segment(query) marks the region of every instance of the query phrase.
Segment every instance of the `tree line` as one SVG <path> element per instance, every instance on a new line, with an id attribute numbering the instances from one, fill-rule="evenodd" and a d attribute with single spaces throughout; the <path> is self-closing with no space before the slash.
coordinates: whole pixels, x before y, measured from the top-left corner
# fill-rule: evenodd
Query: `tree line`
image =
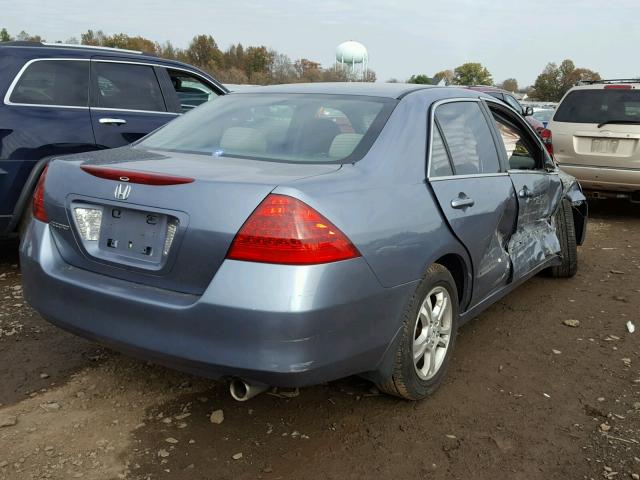
<path id="1" fill-rule="evenodd" d="M 201 34 L 194 36 L 185 49 L 178 48 L 169 41 L 162 43 L 140 36 L 132 36 L 121 33 L 109 35 L 100 30 L 88 30 L 78 38 L 72 37 L 58 43 L 64 43 L 110 47 L 137 50 L 164 58 L 181 61 L 195 66 L 209 73 L 223 83 L 244 84 L 257 84 L 261 85 L 285 83 L 346 81 L 355 80 L 349 70 L 338 65 L 325 68 L 318 62 L 305 58 L 293 60 L 287 55 L 265 46 L 245 46 L 240 43 L 233 44 L 223 51 L 211 35 Z M 31 35 L 23 31 L 13 37 L 4 27 L 0 32 L 0 41 L 30 41 L 39 42 L 45 41 L 40 35 Z M 375 71 L 369 70 L 364 81 L 373 82 L 377 79 Z"/>
<path id="2" fill-rule="evenodd" d="M 169 41 L 162 43 L 139 36 L 132 36 L 121 33 L 109 35 L 100 30 L 88 30 L 78 38 L 72 37 L 61 43 L 91 45 L 138 50 L 161 57 L 189 63 L 209 73 L 224 83 L 245 84 L 277 84 L 282 83 L 347 81 L 354 80 L 348 69 L 335 66 L 325 68 L 318 62 L 305 58 L 293 60 L 287 55 L 265 46 L 245 46 L 240 43 L 233 44 L 223 51 L 211 35 L 201 34 L 194 36 L 186 48 L 178 48 Z M 529 99 L 543 101 L 559 101 L 566 92 L 579 81 L 597 80 L 601 79 L 598 72 L 585 68 L 577 68 L 573 61 L 567 59 L 558 64 L 549 62 L 531 87 L 520 88 L 515 78 L 509 78 L 495 85 L 508 91 L 526 93 Z M 442 81 L 447 85 L 494 85 L 494 80 L 489 70 L 480 63 L 469 62 L 452 69 L 442 70 L 431 76 L 424 74 L 412 75 L 406 82 L 420 84 L 437 84 Z M 23 31 L 13 37 L 3 28 L 0 32 L 0 41 L 45 41 L 40 35 L 31 35 Z M 370 70 L 365 80 L 371 82 L 376 80 L 376 73 Z M 388 82 L 398 82 L 396 78 Z"/>
<path id="3" fill-rule="evenodd" d="M 522 89 L 515 78 L 509 78 L 495 85 L 500 88 L 512 92 L 526 93 L 528 98 L 532 100 L 558 102 L 570 88 L 580 81 L 587 81 L 600 80 L 601 76 L 598 72 L 585 68 L 577 68 L 572 60 L 566 58 L 559 66 L 555 63 L 549 63 L 538 77 L 533 85 Z M 406 82 L 421 84 L 437 84 L 444 80 L 445 85 L 494 85 L 492 74 L 480 63 L 468 62 L 452 70 L 444 70 L 436 73 L 431 77 L 425 74 L 413 75 Z"/>

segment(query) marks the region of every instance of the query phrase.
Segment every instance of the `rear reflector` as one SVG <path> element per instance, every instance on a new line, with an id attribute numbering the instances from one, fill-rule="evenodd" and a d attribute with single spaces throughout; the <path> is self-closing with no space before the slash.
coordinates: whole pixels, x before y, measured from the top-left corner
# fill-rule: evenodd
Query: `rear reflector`
<path id="1" fill-rule="evenodd" d="M 185 184 L 194 182 L 193 178 L 146 172 L 140 172 L 117 169 L 88 165 L 82 165 L 80 168 L 84 171 L 94 176 L 101 178 L 118 181 L 140 184 L 164 186 L 169 185 Z"/>
<path id="2" fill-rule="evenodd" d="M 44 201 L 44 197 L 46 176 L 48 169 L 48 165 L 46 165 L 43 170 L 41 174 L 33 195 L 32 212 L 34 217 L 38 220 L 43 222 L 48 223 L 49 221 L 45 208 Z"/>
<path id="3" fill-rule="evenodd" d="M 359 257 L 360 253 L 345 235 L 327 219 L 305 203 L 292 197 L 276 194 L 270 194 L 261 203 L 246 221 L 235 237 L 227 255 L 229 259 L 257 262 L 294 265 L 306 265 L 327 263 Z"/>
<path id="4" fill-rule="evenodd" d="M 634 88 L 630 85 L 606 85 L 605 84 L 604 89 L 615 89 L 628 90 Z"/>

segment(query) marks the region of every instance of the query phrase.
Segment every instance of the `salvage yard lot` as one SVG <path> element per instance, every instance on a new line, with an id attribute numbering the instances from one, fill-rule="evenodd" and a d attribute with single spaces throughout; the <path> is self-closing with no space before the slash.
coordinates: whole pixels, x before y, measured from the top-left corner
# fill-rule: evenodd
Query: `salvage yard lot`
<path id="1" fill-rule="evenodd" d="M 0 479 L 65 478 L 198 479 L 414 478 L 536 479 L 629 478 L 640 472 L 640 332 L 628 333 L 624 323 L 630 320 L 640 328 L 640 219 L 638 206 L 611 202 L 593 204 L 587 242 L 579 251 L 581 267 L 575 279 L 559 280 L 538 276 L 462 328 L 451 369 L 443 385 L 432 398 L 414 404 L 381 395 L 367 382 L 354 378 L 293 392 L 270 392 L 243 404 L 231 400 L 226 385 L 190 376 L 122 356 L 53 327 L 25 305 L 22 298 L 16 244 L 9 242 L 0 247 Z M 210 416 L 214 410 L 223 410 L 223 423 L 211 423 Z M 565 325 L 564 320 L 579 320 L 577 328 Z"/>

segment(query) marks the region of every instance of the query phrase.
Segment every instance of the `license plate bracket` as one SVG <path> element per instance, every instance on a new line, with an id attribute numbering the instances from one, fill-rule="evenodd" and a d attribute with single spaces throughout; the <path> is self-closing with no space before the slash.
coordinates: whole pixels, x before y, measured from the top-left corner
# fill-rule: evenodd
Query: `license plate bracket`
<path id="1" fill-rule="evenodd" d="M 153 212 L 147 212 L 111 206 L 105 206 L 103 211 L 102 222 L 98 247 L 100 251 L 108 255 L 116 255 L 127 258 L 159 265 L 162 259 L 164 243 L 167 233 L 167 227 L 168 219 L 167 215 Z"/>

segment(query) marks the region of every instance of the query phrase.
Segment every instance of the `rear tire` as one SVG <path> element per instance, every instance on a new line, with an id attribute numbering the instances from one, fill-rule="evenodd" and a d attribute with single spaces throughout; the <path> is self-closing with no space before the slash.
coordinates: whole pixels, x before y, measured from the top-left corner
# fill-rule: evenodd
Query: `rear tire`
<path id="1" fill-rule="evenodd" d="M 568 278 L 572 277 L 577 273 L 578 267 L 577 245 L 572 208 L 568 200 L 563 199 L 555 215 L 555 221 L 557 232 L 561 247 L 560 255 L 562 260 L 562 264 L 548 268 L 549 275 L 556 278 Z"/>
<path id="2" fill-rule="evenodd" d="M 438 388 L 444 377 L 454 349 L 458 325 L 458 296 L 454 279 L 446 268 L 439 264 L 433 264 L 425 274 L 405 309 L 402 334 L 395 356 L 393 372 L 390 378 L 378 384 L 378 388 L 388 394 L 411 400 L 419 400 L 430 395 Z"/>

